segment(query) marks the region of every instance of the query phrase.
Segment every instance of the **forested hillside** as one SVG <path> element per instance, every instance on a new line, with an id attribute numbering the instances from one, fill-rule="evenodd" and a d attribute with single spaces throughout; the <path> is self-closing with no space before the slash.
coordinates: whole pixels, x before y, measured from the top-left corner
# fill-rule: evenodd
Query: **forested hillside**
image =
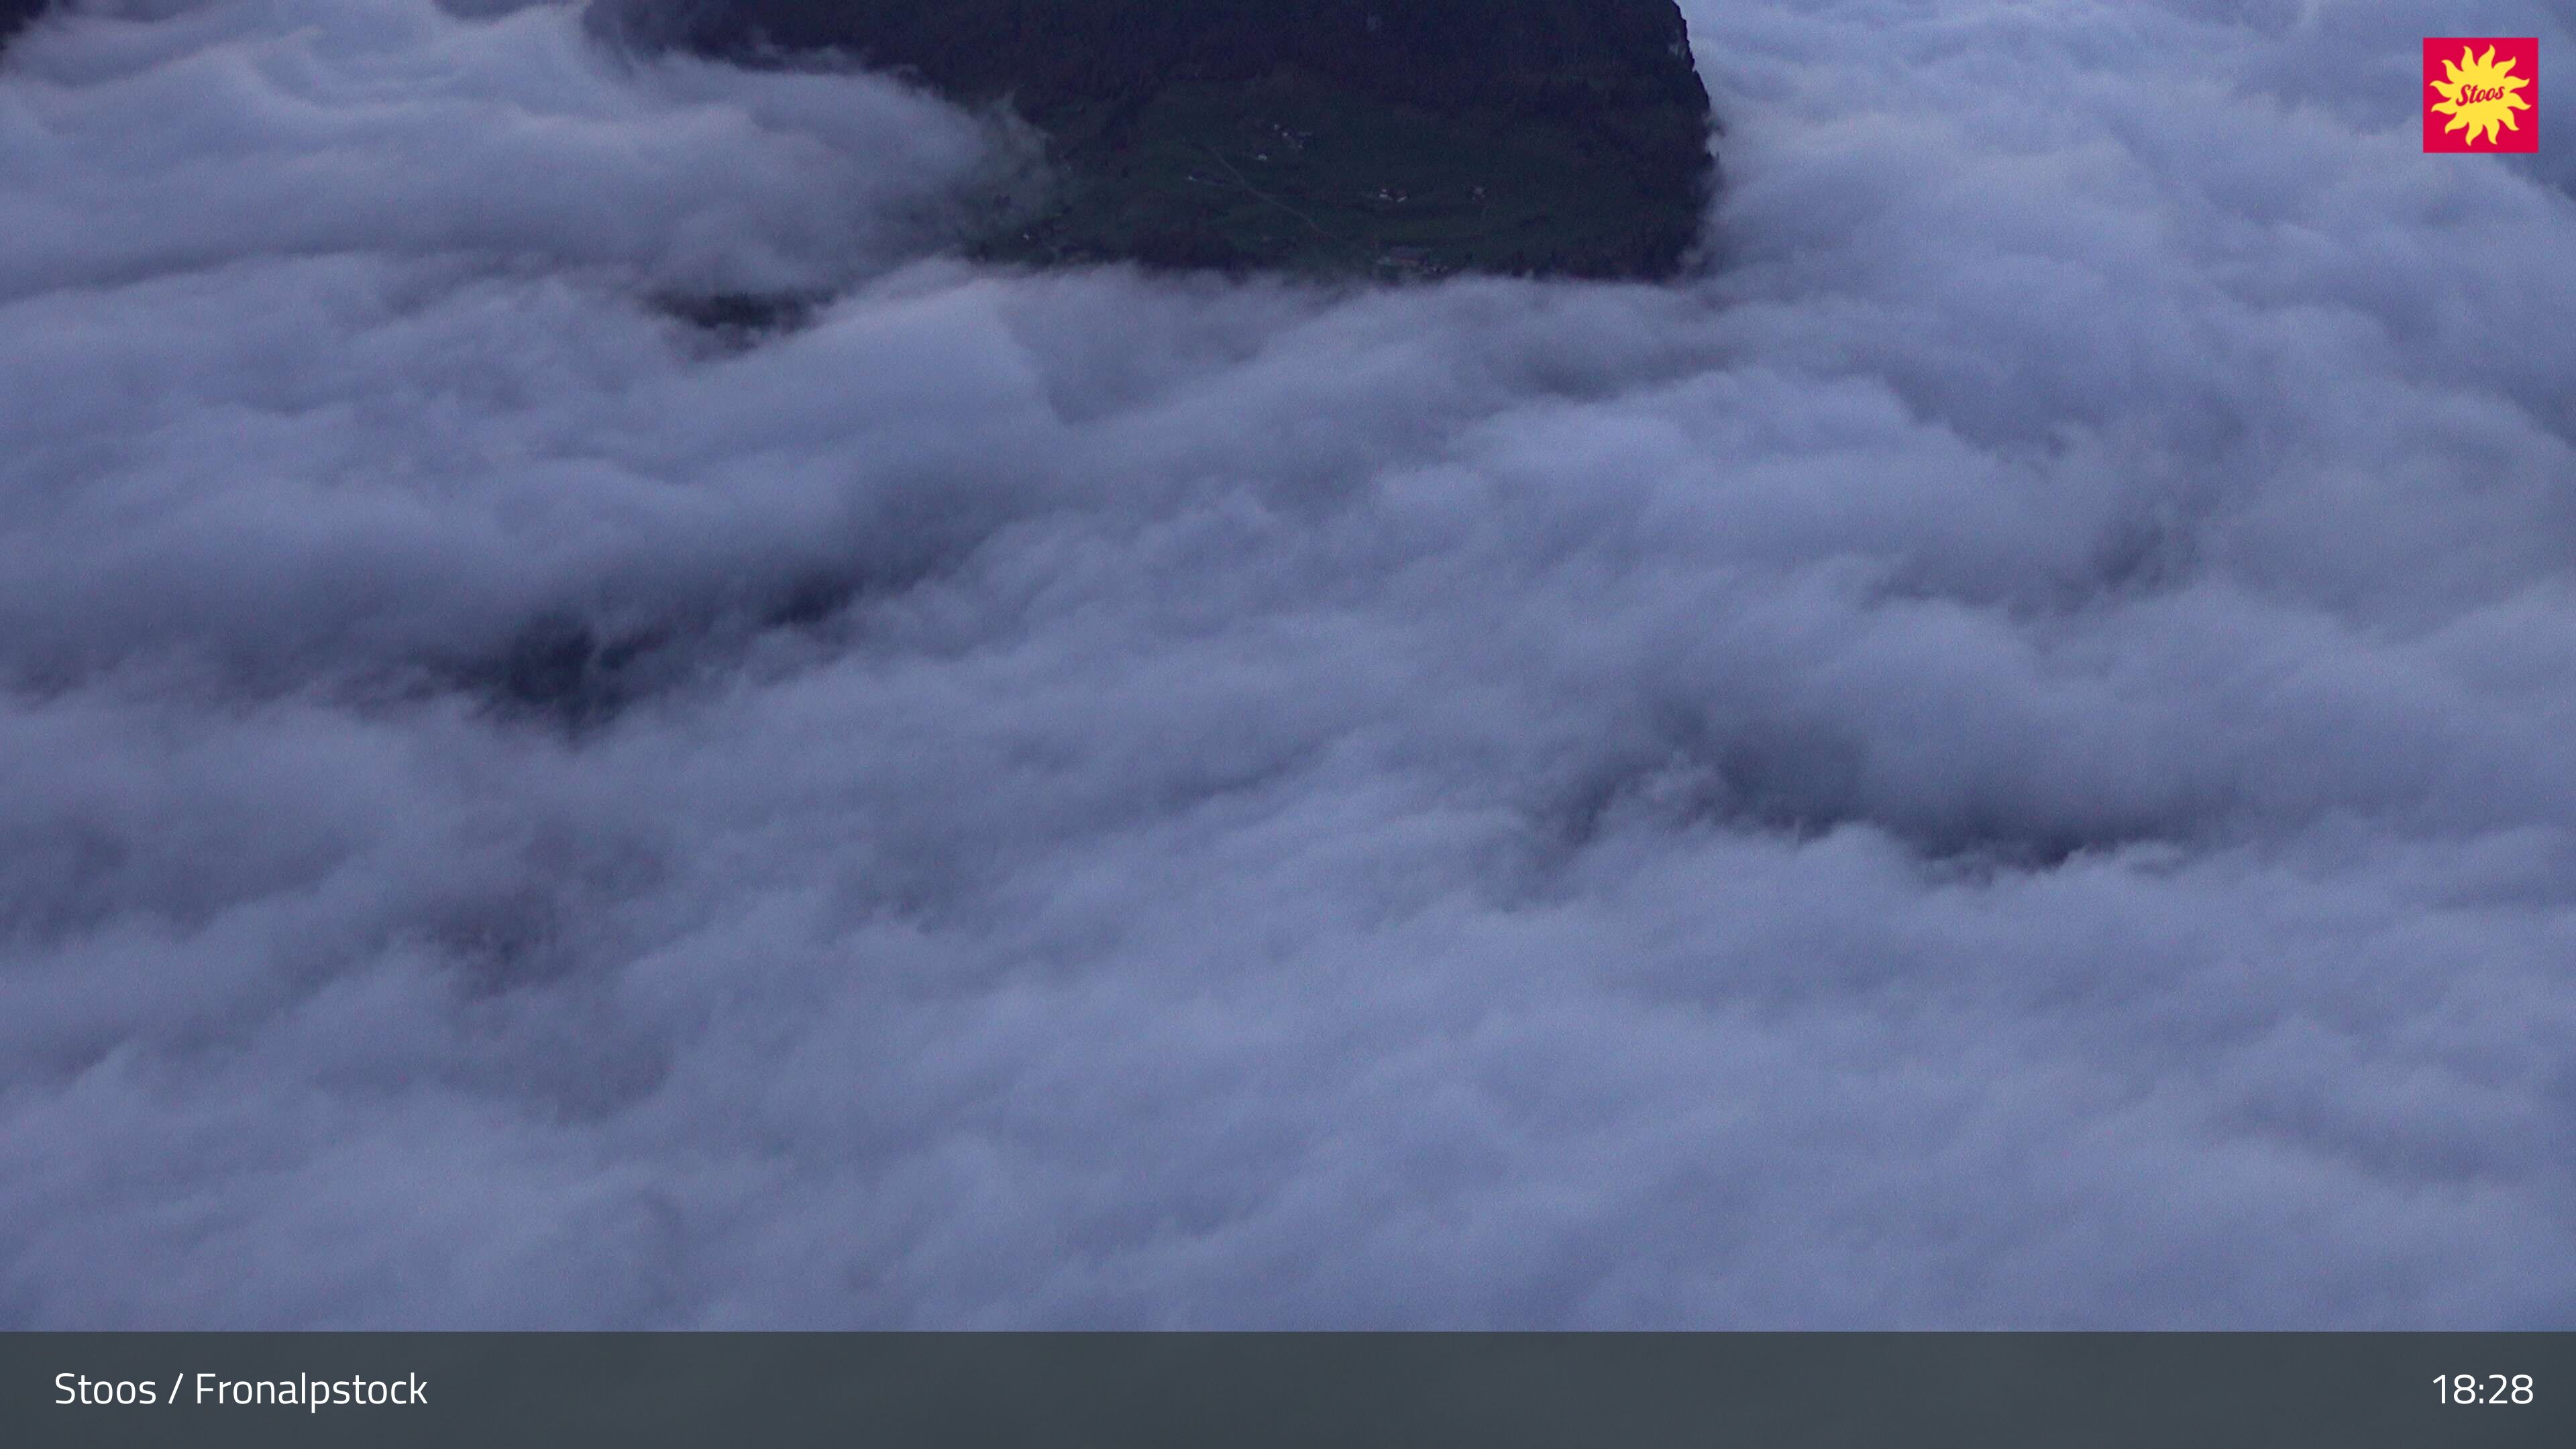
<path id="1" fill-rule="evenodd" d="M 1695 241 L 1711 178 L 1708 99 L 1692 63 L 1684 21 L 1672 0 L 1169 0 L 616 0 L 615 16 L 633 36 L 752 64 L 836 52 L 873 67 L 907 73 L 962 101 L 1007 102 L 1047 133 L 1062 182 L 1049 204 L 977 243 L 992 254 L 1032 261 L 1134 259 L 1161 265 L 1432 273 L 1467 269 L 1637 277 L 1670 273 Z"/>

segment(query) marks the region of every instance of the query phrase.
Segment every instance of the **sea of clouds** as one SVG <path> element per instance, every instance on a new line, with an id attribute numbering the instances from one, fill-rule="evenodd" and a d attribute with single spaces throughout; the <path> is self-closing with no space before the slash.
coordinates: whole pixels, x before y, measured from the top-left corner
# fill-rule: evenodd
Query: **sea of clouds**
<path id="1" fill-rule="evenodd" d="M 2559 2 L 1688 0 L 1727 170 L 1704 269 L 1664 288 L 1477 280 L 1392 290 L 981 269 L 938 255 L 942 219 L 1010 147 L 991 126 L 867 76 L 747 72 L 618 54 L 568 5 L 371 0 L 95 0 L 24 35 L 0 64 L 0 1324 L 11 1326 L 2557 1326 L 2576 1324 L 2576 116 L 2552 72 L 2536 159 L 2418 154 L 2417 45 L 2427 33 L 2539 34 L 2544 65 L 2576 77 L 2576 22 Z M 737 290 L 825 297 L 800 331 L 732 336 L 674 321 L 665 301 Z"/>

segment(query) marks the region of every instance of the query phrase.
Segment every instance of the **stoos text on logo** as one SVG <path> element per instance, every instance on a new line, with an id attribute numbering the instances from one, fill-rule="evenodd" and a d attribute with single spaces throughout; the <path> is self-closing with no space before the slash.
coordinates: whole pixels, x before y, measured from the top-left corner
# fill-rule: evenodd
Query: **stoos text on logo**
<path id="1" fill-rule="evenodd" d="M 2435 37 L 2423 41 L 2423 80 L 2424 152 L 2464 153 L 2469 152 L 2528 153 L 2537 152 L 2538 41 L 2535 37 Z"/>

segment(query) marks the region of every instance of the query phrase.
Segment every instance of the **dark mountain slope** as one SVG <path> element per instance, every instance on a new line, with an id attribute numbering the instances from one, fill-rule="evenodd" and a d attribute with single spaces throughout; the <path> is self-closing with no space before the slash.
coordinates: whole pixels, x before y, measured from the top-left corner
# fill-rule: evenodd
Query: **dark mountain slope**
<path id="1" fill-rule="evenodd" d="M 1708 103 L 1672 0 L 930 0 L 600 0 L 638 38 L 752 64 L 833 51 L 874 67 L 907 72 L 961 101 L 1008 101 L 1047 134 L 1063 183 L 1048 205 L 981 242 L 986 253 L 1029 260 L 1135 259 L 1159 265 L 1413 272 L 1483 270 L 1625 277 L 1669 274 L 1695 241 L 1711 181 Z"/>

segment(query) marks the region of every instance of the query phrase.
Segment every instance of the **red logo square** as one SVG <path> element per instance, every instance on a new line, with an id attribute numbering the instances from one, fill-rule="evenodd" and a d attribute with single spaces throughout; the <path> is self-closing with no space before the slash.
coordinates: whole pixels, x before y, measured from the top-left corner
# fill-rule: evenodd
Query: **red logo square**
<path id="1" fill-rule="evenodd" d="M 2538 42 L 2536 38 L 2450 37 L 2423 40 L 2424 86 L 2421 97 L 2424 114 L 2423 150 L 2427 152 L 2481 152 L 2532 153 L 2537 151 Z"/>

